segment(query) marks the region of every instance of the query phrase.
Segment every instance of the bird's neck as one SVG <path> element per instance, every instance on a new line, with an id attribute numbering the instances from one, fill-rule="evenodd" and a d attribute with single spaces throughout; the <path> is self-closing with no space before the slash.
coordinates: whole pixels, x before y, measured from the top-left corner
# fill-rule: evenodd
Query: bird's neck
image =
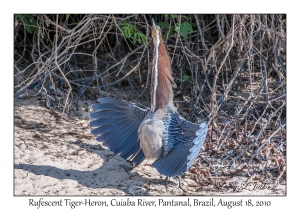
<path id="1" fill-rule="evenodd" d="M 163 109 L 168 105 L 174 108 L 173 101 L 173 91 L 172 87 L 176 86 L 176 85 L 172 76 L 172 71 L 169 58 L 164 45 L 161 37 L 157 46 L 154 46 L 153 57 L 152 69 L 151 86 L 151 112 L 155 112 L 159 109 Z"/>

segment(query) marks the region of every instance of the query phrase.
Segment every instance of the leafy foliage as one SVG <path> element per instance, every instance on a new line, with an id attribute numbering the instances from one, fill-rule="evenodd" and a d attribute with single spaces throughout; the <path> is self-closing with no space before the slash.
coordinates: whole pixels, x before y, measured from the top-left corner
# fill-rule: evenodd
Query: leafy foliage
<path id="1" fill-rule="evenodd" d="M 31 33 L 32 34 L 34 32 L 38 32 L 38 20 L 33 17 L 33 15 L 28 14 L 24 15 L 20 14 L 16 14 L 15 17 L 15 22 L 23 21 L 27 32 Z"/>
<path id="2" fill-rule="evenodd" d="M 146 37 L 143 33 L 139 32 L 138 32 L 134 34 L 134 37 L 133 42 L 136 43 L 136 39 L 139 43 L 142 43 L 146 45 Z"/>
<path id="3" fill-rule="evenodd" d="M 189 75 L 183 75 L 182 82 L 186 82 L 190 77 Z"/>
<path id="4" fill-rule="evenodd" d="M 133 41 L 135 44 L 137 40 L 138 42 L 139 43 L 143 43 L 145 45 L 147 44 L 146 37 L 143 33 L 139 32 L 135 32 L 137 31 L 136 27 L 127 20 L 120 24 L 120 27 L 122 31 L 124 34 L 125 38 L 132 38 L 133 36 Z"/>
<path id="5" fill-rule="evenodd" d="M 185 21 L 186 22 L 181 23 L 181 20 L 184 19 L 188 20 L 187 16 L 183 15 L 179 15 L 171 14 L 171 18 L 175 19 L 179 19 L 180 21 L 175 23 L 175 26 L 171 26 L 168 22 L 159 22 L 159 24 L 162 28 L 166 28 L 169 30 L 163 35 L 163 39 L 166 40 L 174 34 L 174 32 L 178 33 L 182 33 L 181 34 L 185 40 L 187 39 L 188 35 L 189 32 L 193 32 L 193 29 L 190 23 Z M 169 15 L 165 15 L 166 19 L 168 16 Z"/>
<path id="6" fill-rule="evenodd" d="M 125 37 L 128 38 L 129 38 L 134 34 L 135 30 L 135 26 L 132 24 L 127 20 L 127 21 L 122 22 L 120 25 L 121 29 L 123 32 Z"/>
<path id="7" fill-rule="evenodd" d="M 183 39 L 187 39 L 188 34 L 189 32 L 193 32 L 192 25 L 191 27 L 190 23 L 186 22 L 184 22 L 180 25 L 180 29 L 182 36 L 185 38 Z"/>

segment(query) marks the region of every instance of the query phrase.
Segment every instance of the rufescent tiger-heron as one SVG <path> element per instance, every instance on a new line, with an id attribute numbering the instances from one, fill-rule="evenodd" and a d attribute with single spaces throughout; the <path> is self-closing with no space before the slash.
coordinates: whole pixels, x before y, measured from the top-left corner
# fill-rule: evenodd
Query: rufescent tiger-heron
<path id="1" fill-rule="evenodd" d="M 154 48 L 153 57 L 151 83 L 151 108 L 142 108 L 129 102 L 113 98 L 98 98 L 98 104 L 91 105 L 94 111 L 89 116 L 93 119 L 89 124 L 93 127 L 92 134 L 97 135 L 97 141 L 101 142 L 116 154 L 120 154 L 123 158 L 132 163 L 134 167 L 139 165 L 143 160 L 147 159 L 151 161 L 153 166 L 161 174 L 166 175 L 166 182 L 169 177 L 178 177 L 179 181 L 179 187 L 183 190 L 180 179 L 180 176 L 190 168 L 198 154 L 205 140 L 208 128 L 207 122 L 202 122 L 200 125 L 189 122 L 180 115 L 173 103 L 173 91 L 171 87 L 176 86 L 172 75 L 172 71 L 169 58 L 165 48 L 159 26 L 156 25 L 152 18 L 152 35 Z"/>

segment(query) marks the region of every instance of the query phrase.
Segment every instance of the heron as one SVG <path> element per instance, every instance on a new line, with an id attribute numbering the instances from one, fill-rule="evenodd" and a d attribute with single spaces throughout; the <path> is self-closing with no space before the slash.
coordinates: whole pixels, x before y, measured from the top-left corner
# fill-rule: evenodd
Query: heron
<path id="1" fill-rule="evenodd" d="M 206 138 L 208 128 L 208 124 L 205 120 L 198 124 L 192 123 L 181 116 L 174 105 L 173 98 L 173 87 L 176 87 L 172 73 L 171 63 L 163 41 L 160 27 L 159 27 L 152 18 L 152 27 L 151 31 L 153 44 L 152 68 L 150 93 L 151 95 L 151 107 L 142 107 L 136 104 L 128 102 L 124 100 L 113 98 L 98 98 L 99 103 L 91 105 L 94 112 L 90 113 L 91 120 L 90 125 L 92 128 L 91 133 L 97 136 L 96 140 L 102 142 L 103 145 L 108 147 L 113 153 L 118 154 L 129 162 L 135 167 L 147 160 L 151 162 L 153 167 L 161 174 L 166 176 L 166 183 L 169 177 L 178 177 L 179 183 L 179 187 L 183 190 L 180 178 L 191 166 L 197 157 Z"/>

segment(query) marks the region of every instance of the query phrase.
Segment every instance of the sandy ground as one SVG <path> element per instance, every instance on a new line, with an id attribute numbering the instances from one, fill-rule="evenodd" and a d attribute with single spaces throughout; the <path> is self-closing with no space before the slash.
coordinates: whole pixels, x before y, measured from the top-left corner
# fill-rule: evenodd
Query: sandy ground
<path id="1" fill-rule="evenodd" d="M 15 103 L 14 166 L 14 195 L 127 195 L 286 195 L 286 186 L 283 182 L 276 187 L 271 183 L 265 185 L 259 182 L 244 183 L 248 179 L 244 177 L 238 177 L 228 178 L 223 181 L 219 179 L 209 185 L 201 185 L 192 178 L 190 171 L 186 172 L 185 176 L 182 180 L 187 193 L 178 188 L 178 179 L 171 179 L 167 187 L 161 183 L 164 179 L 150 164 L 144 163 L 130 171 L 126 167 L 131 167 L 131 165 L 119 156 L 114 154 L 100 145 L 90 133 L 90 128 L 88 125 L 88 112 L 84 111 L 87 104 L 81 103 L 80 110 L 75 116 L 68 120 L 60 119 L 35 98 L 28 99 L 16 100 Z"/>

